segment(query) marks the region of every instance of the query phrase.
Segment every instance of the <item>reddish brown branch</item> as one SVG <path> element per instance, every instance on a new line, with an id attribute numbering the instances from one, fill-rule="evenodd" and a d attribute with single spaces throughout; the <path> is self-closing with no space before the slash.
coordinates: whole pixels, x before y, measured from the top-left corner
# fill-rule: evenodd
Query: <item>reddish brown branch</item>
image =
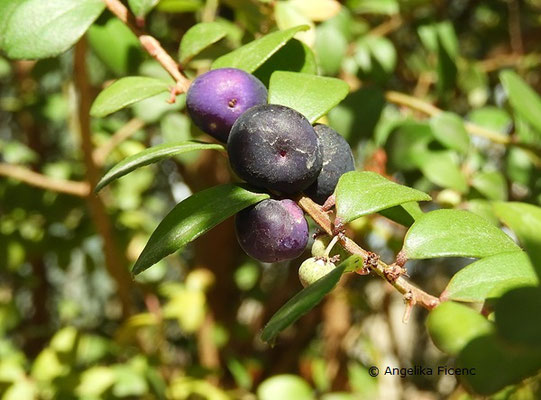
<path id="1" fill-rule="evenodd" d="M 172 93 L 175 94 L 185 93 L 189 87 L 190 82 L 180 71 L 179 66 L 175 60 L 164 50 L 158 40 L 151 36 L 145 33 L 143 29 L 139 27 L 137 20 L 119 0 L 103 0 L 109 10 L 117 17 L 128 26 L 138 38 L 145 51 L 159 62 L 165 70 L 169 73 L 176 83 L 175 87 Z"/>
<path id="2" fill-rule="evenodd" d="M 403 295 L 409 304 L 413 305 L 417 304 L 429 310 L 434 308 L 440 303 L 439 299 L 423 291 L 406 280 L 404 276 L 397 276 L 396 271 L 396 264 L 388 265 L 378 257 L 375 262 L 367 263 L 367 267 L 394 287 Z M 314 221 L 329 235 L 333 236 L 334 227 L 329 216 L 319 206 L 306 196 L 303 196 L 296 199 L 300 207 L 311 216 Z M 344 234 L 339 234 L 339 240 L 343 248 L 350 253 L 362 256 L 364 260 L 373 259 L 373 253 L 364 249 Z"/>
<path id="3" fill-rule="evenodd" d="M 105 260 L 105 266 L 109 274 L 115 281 L 124 316 L 126 317 L 132 312 L 132 292 L 133 282 L 127 268 L 127 262 L 122 253 L 117 249 L 112 225 L 104 205 L 97 195 L 90 194 L 87 199 L 97 231 L 102 238 Z M 78 93 L 78 118 L 81 137 L 81 143 L 87 178 L 92 188 L 96 185 L 100 177 L 100 172 L 93 158 L 93 147 L 90 126 L 90 109 L 92 101 L 91 95 L 92 91 L 87 78 L 86 59 L 86 42 L 83 37 L 75 46 L 74 61 L 74 69 L 75 83 Z"/>

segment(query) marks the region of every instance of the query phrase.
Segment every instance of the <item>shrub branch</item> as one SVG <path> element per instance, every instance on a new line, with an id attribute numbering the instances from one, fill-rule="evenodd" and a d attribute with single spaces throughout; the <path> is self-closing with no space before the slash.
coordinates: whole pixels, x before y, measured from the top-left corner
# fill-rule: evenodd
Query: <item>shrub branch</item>
<path id="1" fill-rule="evenodd" d="M 90 193 L 90 186 L 88 182 L 80 182 L 61 179 L 52 178 L 33 171 L 25 167 L 21 166 L 4 163 L 0 163 L 0 175 L 12 178 L 36 187 L 56 192 L 68 194 L 80 197 L 87 197 Z"/>
<path id="2" fill-rule="evenodd" d="M 362 248 L 354 241 L 343 233 L 338 233 L 338 238 L 343 248 L 350 253 L 362 256 L 365 261 L 365 266 L 367 267 L 394 287 L 403 295 L 408 306 L 408 310 L 414 305 L 419 305 L 426 309 L 430 310 L 436 307 L 440 303 L 439 299 L 425 292 L 421 289 L 413 285 L 404 278 L 402 268 L 397 263 L 389 265 L 382 261 L 377 255 Z M 318 205 L 306 196 L 302 196 L 296 199 L 298 204 L 319 226 L 323 230 L 330 236 L 334 236 L 334 226 L 328 214 Z"/>
<path id="3" fill-rule="evenodd" d="M 162 66 L 171 76 L 175 80 L 176 84 L 172 91 L 172 95 L 177 95 L 186 92 L 189 87 L 190 83 L 189 79 L 182 74 L 176 61 L 164 50 L 159 41 L 152 36 L 147 34 L 139 25 L 133 14 L 118 0 L 103 0 L 109 10 L 117 17 L 136 35 L 145 51 L 160 63 Z"/>

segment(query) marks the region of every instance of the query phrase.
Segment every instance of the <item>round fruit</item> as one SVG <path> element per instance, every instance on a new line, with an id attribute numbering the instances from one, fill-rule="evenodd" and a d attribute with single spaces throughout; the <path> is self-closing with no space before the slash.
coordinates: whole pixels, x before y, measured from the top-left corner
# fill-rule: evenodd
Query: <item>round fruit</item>
<path id="1" fill-rule="evenodd" d="M 319 140 L 322 152 L 323 162 L 321 171 L 313 184 L 305 190 L 305 194 L 319 204 L 323 204 L 328 197 L 333 194 L 339 179 L 342 174 L 355 170 L 353 155 L 350 147 L 346 140 L 338 133 L 330 127 L 318 123 L 314 128 Z"/>
<path id="2" fill-rule="evenodd" d="M 238 176 L 251 184 L 281 193 L 292 194 L 303 190 L 313 183 L 322 167 L 322 156 L 318 139 L 314 129 L 306 118 L 295 110 L 284 106 L 271 104 L 256 106 L 245 112 L 234 124 L 229 137 L 227 145 L 231 166 Z"/>
<path id="3" fill-rule="evenodd" d="M 308 241 L 308 225 L 302 210 L 296 203 L 289 199 L 281 200 L 274 200 L 270 199 L 261 202 L 238 213 L 235 220 L 237 238 L 241 247 L 248 255 L 262 262 L 277 262 L 296 258 L 302 253 Z"/>
<path id="4" fill-rule="evenodd" d="M 301 265 L 298 272 L 300 281 L 304 288 L 312 284 L 330 272 L 335 268 L 335 265 L 332 263 L 319 258 L 311 257 L 304 261 Z"/>
<path id="5" fill-rule="evenodd" d="M 253 106 L 267 103 L 267 91 L 262 82 L 252 75 L 242 70 L 233 68 L 223 68 L 206 72 L 195 79 L 188 90 L 186 98 L 186 106 L 189 114 L 193 121 L 199 128 L 222 142 L 226 142 L 232 126 L 239 116 Z"/>

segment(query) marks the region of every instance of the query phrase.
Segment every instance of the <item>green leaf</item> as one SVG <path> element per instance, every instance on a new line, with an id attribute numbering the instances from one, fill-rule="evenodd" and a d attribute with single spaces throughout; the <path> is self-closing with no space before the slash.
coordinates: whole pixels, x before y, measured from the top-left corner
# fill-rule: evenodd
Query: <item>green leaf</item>
<path id="1" fill-rule="evenodd" d="M 151 236 L 146 246 L 133 267 L 132 273 L 137 274 L 145 270 L 166 256 L 174 252 L 202 235 L 215 226 L 234 214 L 251 205 L 270 197 L 269 194 L 254 192 L 243 186 L 232 184 L 226 184 L 207 189 L 191 196 L 177 205 L 173 209 L 161 222 Z"/>
<path id="2" fill-rule="evenodd" d="M 128 0 L 129 6 L 133 13 L 138 17 L 145 17 L 156 5 L 161 0 Z"/>
<path id="3" fill-rule="evenodd" d="M 387 218 L 404 226 L 409 227 L 419 218 L 424 214 L 417 202 L 408 202 L 386 209 L 379 211 L 379 214 Z"/>
<path id="4" fill-rule="evenodd" d="M 363 138 L 372 138 L 374 131 L 383 111 L 385 104 L 385 99 L 381 88 L 374 86 L 362 87 L 356 91 L 351 93 L 336 107 L 331 110 L 328 115 L 330 124 L 334 129 L 345 137 L 352 147 Z"/>
<path id="5" fill-rule="evenodd" d="M 526 254 L 521 251 L 512 251 L 514 252 L 502 253 L 487 257 L 470 264 L 456 273 L 453 277 L 439 298 L 470 302 L 481 302 L 490 297 L 496 297 L 500 294 L 512 288 L 523 286 L 533 286 L 539 283 L 537 276 Z"/>
<path id="6" fill-rule="evenodd" d="M 470 143 L 470 139 L 462 120 L 458 115 L 450 112 L 440 112 L 430 119 L 430 126 L 435 137 L 441 144 L 450 149 L 458 151 L 462 153 L 467 153 Z"/>
<path id="7" fill-rule="evenodd" d="M 284 1 L 276 2 L 274 8 L 274 17 L 277 26 L 280 30 L 284 30 L 298 26 L 302 26 L 304 25 L 309 26 L 308 30 L 304 32 L 298 32 L 295 36 L 297 39 L 305 43 L 311 47 L 314 45 L 315 39 L 315 24 L 306 14 L 301 11 L 301 8 L 297 7 L 294 1 Z"/>
<path id="8" fill-rule="evenodd" d="M 395 14 L 399 12 L 399 2 L 396 0 L 352 0 L 350 6 L 355 12 L 363 14 L 389 14 L 387 15 Z"/>
<path id="9" fill-rule="evenodd" d="M 369 171 L 353 171 L 345 174 L 341 177 L 336 188 L 336 200 L 337 216 L 344 222 L 349 222 L 363 216 L 396 206 L 400 204 L 415 201 L 428 201 L 432 198 L 427 194 L 412 188 L 400 185 L 389 180 L 376 173 Z"/>
<path id="10" fill-rule="evenodd" d="M 541 237 L 540 233 L 541 221 L 541 208 L 530 204 L 517 202 L 498 202 L 494 204 L 494 210 L 499 219 L 506 225 L 512 229 L 529 255 L 532 263 L 535 267 L 539 276 L 541 276 Z"/>
<path id="11" fill-rule="evenodd" d="M 14 10 L 9 18 L 7 27 L 3 31 L 2 45 L 8 57 L 16 59 L 30 59 L 45 58 L 55 56 L 67 50 L 79 39 L 102 12 L 106 4 L 100 0 L 28 0 L 22 3 Z"/>
<path id="12" fill-rule="evenodd" d="M 420 161 L 419 154 L 427 153 L 428 145 L 434 138 L 432 130 L 427 123 L 422 123 L 415 121 L 407 120 L 397 126 L 391 133 L 386 143 L 385 147 L 389 156 L 389 160 L 391 164 L 396 170 L 407 171 L 419 168 Z"/>
<path id="13" fill-rule="evenodd" d="M 100 190 L 111 182 L 123 176 L 140 167 L 154 163 L 173 156 L 192 151 L 210 149 L 226 151 L 221 144 L 214 144 L 188 140 L 181 142 L 170 142 L 160 145 L 152 147 L 124 159 L 108 171 L 98 183 L 95 190 L 96 192 Z"/>
<path id="14" fill-rule="evenodd" d="M 515 113 L 522 117 L 536 129 L 541 132 L 541 97 L 520 78 L 515 72 L 508 70 L 500 72 L 500 79 L 508 95 L 509 101 Z"/>
<path id="15" fill-rule="evenodd" d="M 160 0 L 157 6 L 158 11 L 173 13 L 184 13 L 193 12 L 199 10 L 204 5 L 202 0 Z"/>
<path id="16" fill-rule="evenodd" d="M 87 37 L 92 50 L 107 67 L 118 76 L 124 76 L 138 72 L 138 68 L 144 57 L 140 45 L 139 41 L 130 29 L 121 21 L 117 18 L 111 18 L 103 23 L 101 17 L 97 22 L 92 25 L 88 31 Z"/>
<path id="17" fill-rule="evenodd" d="M 324 23 L 318 26 L 316 30 L 316 38 L 315 49 L 317 56 L 318 63 L 321 68 L 323 74 L 328 75 L 336 75 L 339 71 L 342 64 L 342 61 L 347 52 L 348 43 L 346 37 L 338 27 L 334 25 Z"/>
<path id="18" fill-rule="evenodd" d="M 405 236 L 404 249 L 409 259 L 422 259 L 440 257 L 467 257 L 480 258 L 511 251 L 521 250 L 505 233 L 480 216 L 467 211 L 459 210 L 446 210 L 442 209 L 426 213 L 413 224 Z"/>
<path id="19" fill-rule="evenodd" d="M 511 123 L 512 123 L 512 119 L 506 111 L 500 108 L 493 106 L 486 106 L 484 107 L 472 110 L 467 116 L 467 119 L 473 123 L 501 133 L 507 133 Z"/>
<path id="20" fill-rule="evenodd" d="M 529 348 L 512 348 L 500 338 L 497 334 L 493 333 L 475 338 L 466 345 L 459 355 L 457 361 L 457 368 L 475 368 L 475 374 L 463 375 L 460 381 L 472 390 L 481 395 L 490 395 L 511 384 L 519 383 L 524 378 L 534 374 L 541 366 L 541 350 Z"/>
<path id="21" fill-rule="evenodd" d="M 346 260 L 329 273 L 298 293 L 276 312 L 271 319 L 265 326 L 261 335 L 262 340 L 268 342 L 274 339 L 279 333 L 297 320 L 320 302 L 326 294 L 332 290 L 338 282 L 348 263 Z"/>
<path id="22" fill-rule="evenodd" d="M 313 400 L 314 398 L 312 389 L 308 383 L 301 378 L 295 375 L 288 375 L 285 374 L 281 375 L 275 375 L 263 381 L 259 386 L 257 390 L 257 399 L 264 400 L 288 399 L 303 400 Z"/>
<path id="23" fill-rule="evenodd" d="M 450 355 L 456 355 L 474 338 L 491 333 L 495 330 L 494 325 L 484 317 L 474 310 L 469 307 L 458 303 L 445 301 L 429 313 L 426 323 L 428 332 L 436 346 L 442 351 Z"/>
<path id="24" fill-rule="evenodd" d="M 306 44 L 296 39 L 292 39 L 274 54 L 261 66 L 252 74 L 260 79 L 264 85 L 268 87 L 271 75 L 276 71 L 287 71 L 300 72 L 310 74 L 317 74 L 317 66 L 314 53 Z"/>
<path id="25" fill-rule="evenodd" d="M 116 81 L 105 89 L 99 94 L 94 102 L 90 111 L 91 116 L 96 117 L 103 117 L 119 110 L 139 101 L 156 95 L 160 93 L 169 91 L 169 87 L 168 83 L 157 79 L 145 77 L 126 77 Z"/>
<path id="26" fill-rule="evenodd" d="M 474 175 L 471 181 L 471 185 L 488 199 L 493 200 L 506 200 L 508 195 L 507 184 L 504 175 L 497 171 L 491 171 L 487 172 L 480 172 Z"/>
<path id="27" fill-rule="evenodd" d="M 417 164 L 427 179 L 437 185 L 446 188 L 450 188 L 462 193 L 466 193 L 468 190 L 467 182 L 465 177 L 458 166 L 458 161 L 455 153 L 449 150 L 442 151 L 426 151 L 423 153 L 417 154 Z"/>
<path id="28" fill-rule="evenodd" d="M 496 325 L 501 336 L 510 342 L 519 346 L 536 347 L 540 348 L 541 344 L 541 320 L 539 317 L 539 311 L 541 308 L 541 288 L 537 287 L 524 287 L 509 291 L 502 296 L 496 303 L 494 313 Z"/>
<path id="29" fill-rule="evenodd" d="M 6 35 L 5 33 L 9 25 L 9 20 L 13 14 L 21 4 L 28 0 L 14 0 L 10 1 L 4 1 L 0 2 L 0 50 L 5 48 Z"/>
<path id="30" fill-rule="evenodd" d="M 200 23 L 193 26 L 183 35 L 180 45 L 179 52 L 179 59 L 182 64 L 186 64 L 195 56 L 208 47 L 226 36 L 228 32 L 224 25 L 218 22 L 206 22 L 204 23 Z"/>
<path id="31" fill-rule="evenodd" d="M 396 65 L 397 54 L 393 44 L 388 38 L 371 35 L 367 35 L 361 37 L 356 43 L 355 54 L 354 56 L 355 60 L 361 69 L 366 73 L 377 78 L 386 74 L 392 73 Z"/>
<path id="32" fill-rule="evenodd" d="M 438 58 L 437 71 L 438 74 L 437 87 L 441 94 L 453 88 L 455 84 L 457 73 L 457 69 L 455 61 L 458 56 L 458 41 L 452 22 L 445 21 L 440 23 L 421 26 L 418 30 L 418 33 L 424 46 L 432 53 L 436 53 Z"/>
<path id="33" fill-rule="evenodd" d="M 274 32 L 251 42 L 215 60 L 211 67 L 213 69 L 229 67 L 242 69 L 250 73 L 254 71 L 258 68 L 276 52 L 288 42 L 297 32 L 307 30 L 309 26 L 301 26 L 295 27 L 282 31 Z"/>
<path id="34" fill-rule="evenodd" d="M 269 104 L 280 104 L 294 109 L 303 114 L 312 124 L 325 114 L 347 96 L 349 89 L 348 85 L 343 81 L 335 78 L 323 77 L 308 74 L 282 71 L 276 71 L 271 76 L 269 88 Z"/>

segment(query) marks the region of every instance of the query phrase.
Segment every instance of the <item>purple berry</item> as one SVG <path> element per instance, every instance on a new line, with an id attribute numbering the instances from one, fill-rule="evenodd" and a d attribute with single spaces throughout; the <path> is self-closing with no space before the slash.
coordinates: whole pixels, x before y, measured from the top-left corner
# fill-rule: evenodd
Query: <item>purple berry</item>
<path id="1" fill-rule="evenodd" d="M 231 166 L 240 178 L 253 185 L 286 194 L 293 194 L 303 190 L 315 181 L 322 166 L 322 156 L 317 136 L 309 121 L 302 115 L 293 109 L 279 105 L 270 104 L 256 106 L 245 112 L 235 123 L 231 131 L 227 145 Z"/>
<path id="2" fill-rule="evenodd" d="M 250 256 L 262 262 L 275 262 L 293 259 L 301 255 L 308 241 L 308 225 L 302 210 L 296 203 L 289 199 L 279 200 L 270 199 L 261 202 L 238 213 L 235 220 L 237 238 L 242 249 Z"/>
<path id="3" fill-rule="evenodd" d="M 344 173 L 355 170 L 353 155 L 350 147 L 347 142 L 341 135 L 331 128 L 325 125 L 317 124 L 314 128 L 319 140 L 322 152 L 323 160 L 323 166 L 315 182 L 303 192 L 317 203 L 323 204 L 328 197 L 333 194 L 339 179 Z"/>
<path id="4" fill-rule="evenodd" d="M 200 129 L 223 142 L 227 142 L 228 136 L 232 126 L 239 116 L 253 106 L 267 103 L 267 89 L 256 77 L 242 70 L 233 68 L 223 68 L 206 72 L 195 79 L 188 90 L 186 98 L 186 104 L 188 112 L 193 121 Z"/>

